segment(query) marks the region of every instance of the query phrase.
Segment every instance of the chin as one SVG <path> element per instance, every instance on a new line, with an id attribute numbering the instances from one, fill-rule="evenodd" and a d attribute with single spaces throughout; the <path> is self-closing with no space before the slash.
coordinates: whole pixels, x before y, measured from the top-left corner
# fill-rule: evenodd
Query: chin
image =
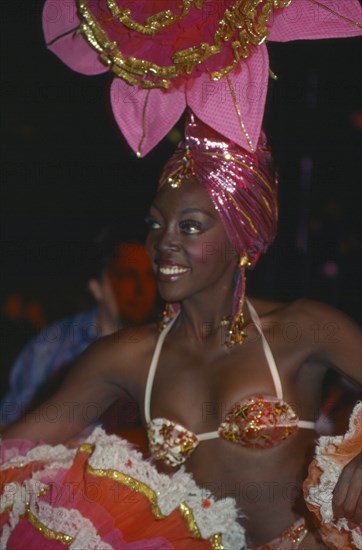
<path id="1" fill-rule="evenodd" d="M 173 288 L 166 288 L 168 287 L 164 283 L 159 285 L 159 293 L 162 299 L 166 302 L 172 303 L 176 303 L 182 301 L 188 296 L 178 288 L 179 289 Z"/>

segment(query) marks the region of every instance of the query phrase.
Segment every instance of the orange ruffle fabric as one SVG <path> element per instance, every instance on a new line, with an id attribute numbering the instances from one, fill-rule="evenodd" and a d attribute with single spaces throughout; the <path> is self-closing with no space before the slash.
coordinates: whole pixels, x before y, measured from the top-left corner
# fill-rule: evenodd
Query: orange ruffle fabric
<path id="1" fill-rule="evenodd" d="M 349 429 L 345 436 L 322 436 L 319 440 L 316 455 L 309 467 L 308 475 L 303 486 L 304 496 L 307 506 L 313 515 L 323 541 L 327 547 L 333 550 L 353 550 L 357 548 L 362 548 L 362 528 L 349 529 L 346 522 L 338 524 L 328 520 L 327 514 L 321 508 L 328 504 L 331 517 L 332 492 L 339 474 L 345 465 L 360 453 L 362 448 L 362 403 L 357 403 L 350 419 Z M 337 472 L 335 475 L 329 474 L 329 470 Z"/>
<path id="2" fill-rule="evenodd" d="M 2 466 L 1 479 L 0 547 L 5 547 L 9 550 L 18 550 L 36 547 L 41 550 L 56 550 L 69 547 L 93 550 L 185 550 L 215 550 L 223 548 L 223 536 L 234 532 L 235 538 L 228 548 L 242 548 L 244 544 L 243 531 L 237 521 L 237 514 L 234 502 L 218 502 L 198 488 L 189 475 L 180 470 L 171 477 L 160 473 L 125 441 L 115 436 L 108 436 L 98 427 L 88 439 L 75 450 L 58 446 L 62 455 L 57 461 L 55 447 L 44 445 L 35 447 L 23 456 L 14 456 Z"/>

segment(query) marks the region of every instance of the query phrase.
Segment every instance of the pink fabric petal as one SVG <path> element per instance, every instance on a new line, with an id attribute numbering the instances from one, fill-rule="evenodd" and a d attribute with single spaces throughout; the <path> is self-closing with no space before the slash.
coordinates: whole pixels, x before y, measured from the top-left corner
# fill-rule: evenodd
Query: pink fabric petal
<path id="1" fill-rule="evenodd" d="M 182 114 L 186 106 L 184 87 L 167 90 L 157 89 L 145 90 L 129 85 L 119 78 L 114 78 L 111 87 L 111 103 L 116 122 L 132 149 L 141 156 L 145 155 L 160 142 L 176 123 Z"/>
<path id="2" fill-rule="evenodd" d="M 99 59 L 97 51 L 91 47 L 82 35 L 75 33 L 80 24 L 80 20 L 77 14 L 76 3 L 68 0 L 47 0 L 44 6 L 42 16 L 43 30 L 48 49 L 50 50 L 67 65 L 75 71 L 89 75 L 99 74 L 110 70 Z"/>
<path id="3" fill-rule="evenodd" d="M 189 82 L 187 86 L 187 104 L 198 117 L 212 128 L 247 150 L 251 150 L 250 141 L 255 148 L 258 141 L 261 129 L 268 83 L 269 65 L 267 50 L 265 45 L 260 45 L 246 62 L 241 62 L 239 72 L 234 72 L 217 82 L 211 81 L 209 75 L 205 74 L 194 80 Z M 241 118 L 245 131 L 244 133 L 236 108 L 240 110 Z M 234 99 L 230 89 L 228 79 L 234 92 Z M 246 131 L 250 139 L 245 136 Z"/>
<path id="4" fill-rule="evenodd" d="M 22 518 L 11 534 L 6 546 L 7 550 L 23 550 L 35 548 L 38 550 L 64 550 L 68 547 L 64 544 L 55 540 L 52 540 L 46 537 L 32 525 L 27 518 Z"/>
<path id="5" fill-rule="evenodd" d="M 360 36 L 362 33 L 362 29 L 352 22 L 362 23 L 362 9 L 358 0 L 292 0 L 291 4 L 286 8 L 276 12 L 270 29 L 268 40 L 284 42 L 300 39 L 313 39 L 334 38 L 352 36 Z"/>

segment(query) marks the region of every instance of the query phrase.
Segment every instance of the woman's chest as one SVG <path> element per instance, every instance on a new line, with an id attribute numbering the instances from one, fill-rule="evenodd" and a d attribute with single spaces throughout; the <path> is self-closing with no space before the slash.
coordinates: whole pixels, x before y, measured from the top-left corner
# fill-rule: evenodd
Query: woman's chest
<path id="1" fill-rule="evenodd" d="M 254 342 L 248 343 L 234 353 L 206 353 L 202 356 L 187 352 L 175 355 L 166 350 L 160 359 L 150 388 L 149 411 L 150 418 L 165 417 L 184 425 L 196 433 L 201 433 L 211 430 L 217 430 L 234 405 L 254 396 L 265 395 L 280 398 L 286 387 L 288 396 L 294 401 L 299 400 L 293 389 L 293 384 L 297 371 L 291 358 L 284 359 L 281 366 L 274 360 L 274 371 L 263 349 Z"/>

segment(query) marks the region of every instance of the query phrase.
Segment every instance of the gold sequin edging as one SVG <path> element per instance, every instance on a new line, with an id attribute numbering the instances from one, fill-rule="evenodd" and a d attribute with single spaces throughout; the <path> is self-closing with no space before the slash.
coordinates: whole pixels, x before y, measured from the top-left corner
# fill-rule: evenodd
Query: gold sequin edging
<path id="1" fill-rule="evenodd" d="M 261 45 L 266 39 L 269 33 L 267 24 L 275 10 L 282 9 L 291 4 L 292 0 L 236 0 L 230 8 L 225 10 L 212 39 L 210 43 L 202 42 L 194 46 L 175 52 L 171 59 L 172 64 L 167 66 L 161 66 L 147 60 L 125 55 L 119 50 L 116 42 L 109 39 L 105 30 L 92 14 L 89 8 L 88 0 L 77 0 L 78 10 L 81 23 L 79 29 L 83 34 L 90 45 L 98 51 L 102 62 L 109 66 L 116 75 L 132 85 L 136 84 L 146 89 L 159 88 L 167 88 L 171 85 L 171 81 L 182 74 L 191 74 L 195 67 L 212 56 L 220 54 L 226 42 L 231 41 L 230 45 L 234 59 L 231 64 L 222 67 L 211 73 L 211 80 L 219 80 L 234 69 L 241 59 L 247 59 L 252 52 L 254 47 Z M 151 35 L 155 34 L 160 30 L 177 22 L 188 14 L 191 9 L 201 9 L 203 0 L 182 0 L 180 13 L 176 15 L 169 10 L 163 11 L 150 16 L 143 25 L 133 19 L 129 8 L 120 9 L 113 0 L 107 0 L 110 18 L 116 19 L 115 23 L 124 25 L 125 27 L 141 34 Z"/>
<path id="2" fill-rule="evenodd" d="M 111 469 L 97 469 L 87 464 L 87 470 L 89 474 L 99 477 L 107 477 L 124 485 L 146 496 L 151 504 L 152 511 L 156 518 L 159 519 L 165 518 L 158 505 L 158 498 L 156 493 L 150 487 L 130 476 L 118 471 Z M 189 530 L 195 539 L 202 539 L 200 531 L 190 507 L 183 501 L 178 507 L 179 510 L 187 525 Z M 220 534 L 215 534 L 208 539 L 210 542 L 213 550 L 224 550 L 222 543 L 222 538 Z M 92 453 L 92 447 L 89 445 L 83 445 L 79 449 L 88 453 Z"/>
<path id="3" fill-rule="evenodd" d="M 146 113 L 150 94 L 150 90 L 148 90 L 144 103 L 142 114 L 142 135 L 139 144 L 137 152 L 137 157 L 141 157 L 142 155 L 142 148 L 144 141 L 146 137 L 146 126 L 145 128 L 146 122 Z"/>
<path id="4" fill-rule="evenodd" d="M 144 25 L 141 24 L 133 19 L 131 13 L 131 9 L 127 8 L 121 10 L 114 0 L 107 0 L 107 5 L 113 17 L 121 22 L 124 26 L 141 34 L 148 35 L 154 35 L 166 27 L 178 22 L 188 14 L 193 4 L 199 10 L 202 6 L 205 0 L 183 0 L 181 10 L 178 15 L 174 14 L 171 10 L 165 10 L 157 13 L 147 18 Z"/>
<path id="5" fill-rule="evenodd" d="M 30 523 L 41 533 L 47 538 L 65 544 L 69 546 L 71 545 L 74 539 L 69 535 L 57 532 L 45 526 L 31 511 L 29 505 L 27 505 L 26 510 L 26 515 Z"/>
<path id="6" fill-rule="evenodd" d="M 158 498 L 156 493 L 150 487 L 130 476 L 118 471 L 111 469 L 100 469 L 94 468 L 87 463 L 87 470 L 89 474 L 99 477 L 106 477 L 122 484 L 144 495 L 150 501 L 152 512 L 158 520 L 166 517 L 161 512 L 157 502 Z M 178 507 L 181 515 L 185 521 L 190 532 L 195 539 L 204 540 L 209 540 L 212 550 L 224 550 L 221 534 L 217 533 L 206 539 L 202 539 L 200 530 L 195 519 L 191 508 L 183 501 Z M 47 538 L 70 546 L 74 540 L 72 536 L 62 533 L 56 531 L 47 527 L 30 509 L 29 503 L 26 506 L 26 516 L 31 524 L 42 534 Z M 92 445 L 88 444 L 82 444 L 79 448 L 79 452 L 83 452 L 91 455 L 94 449 Z M 47 493 L 47 488 L 43 488 L 38 495 Z"/>

